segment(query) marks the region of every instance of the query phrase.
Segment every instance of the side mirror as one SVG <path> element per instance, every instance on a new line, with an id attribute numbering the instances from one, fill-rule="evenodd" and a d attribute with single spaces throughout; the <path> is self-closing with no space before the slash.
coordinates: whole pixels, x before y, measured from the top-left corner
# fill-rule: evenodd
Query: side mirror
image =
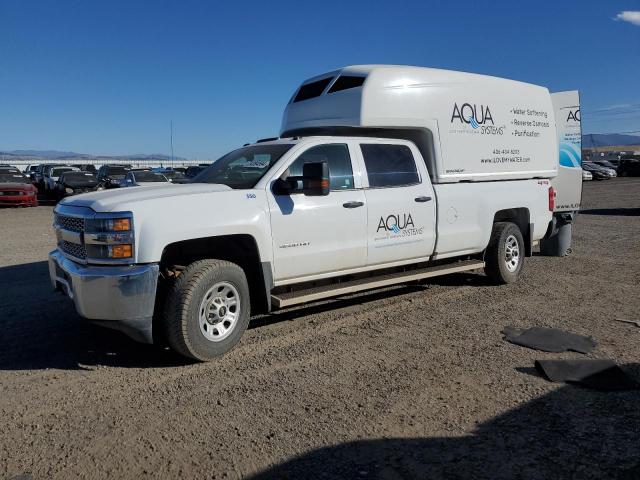
<path id="1" fill-rule="evenodd" d="M 328 161 L 305 163 L 303 166 L 303 194 L 307 196 L 327 196 L 330 192 L 330 182 Z"/>

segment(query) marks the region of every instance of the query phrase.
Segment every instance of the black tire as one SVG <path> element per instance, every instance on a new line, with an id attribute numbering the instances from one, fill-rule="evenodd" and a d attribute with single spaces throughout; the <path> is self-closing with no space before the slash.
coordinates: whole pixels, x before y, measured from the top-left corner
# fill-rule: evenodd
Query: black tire
<path id="1" fill-rule="evenodd" d="M 248 325 L 250 316 L 250 300 L 248 283 L 244 271 L 237 265 L 227 261 L 208 259 L 194 262 L 187 267 L 171 286 L 168 293 L 163 316 L 163 327 L 166 340 L 171 348 L 182 355 L 198 361 L 209 361 L 228 352 L 237 344 Z M 236 290 L 240 310 L 227 336 L 215 341 L 207 338 L 202 330 L 211 328 L 216 332 L 215 325 L 206 324 L 200 325 L 201 311 L 202 302 L 206 303 L 205 296 L 214 286 L 221 283 L 228 284 Z M 226 311 L 232 311 L 230 306 Z"/>
<path id="2" fill-rule="evenodd" d="M 489 243 L 485 253 L 485 273 L 492 281 L 498 284 L 506 284 L 516 282 L 521 274 L 524 267 L 525 247 L 523 237 L 519 228 L 516 224 L 509 222 L 498 222 L 494 224 L 493 229 Z M 513 248 L 514 240 L 517 245 L 517 249 Z M 506 255 L 509 248 L 510 256 Z M 509 242 L 511 249 L 507 244 Z"/>

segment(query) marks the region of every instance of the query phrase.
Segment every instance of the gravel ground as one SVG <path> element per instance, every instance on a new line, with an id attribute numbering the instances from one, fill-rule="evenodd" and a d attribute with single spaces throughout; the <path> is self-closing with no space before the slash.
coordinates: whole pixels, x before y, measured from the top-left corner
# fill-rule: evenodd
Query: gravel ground
<path id="1" fill-rule="evenodd" d="M 0 478 L 242 478 L 423 478 L 640 478 L 640 391 L 605 393 L 546 381 L 533 370 L 534 359 L 584 358 L 580 353 L 546 354 L 510 344 L 499 333 L 505 325 L 557 327 L 593 337 L 599 345 L 589 357 L 614 359 L 630 375 L 640 380 L 640 328 L 614 319 L 640 320 L 640 178 L 586 183 L 583 201 L 585 211 L 575 223 L 573 252 L 568 258 L 529 257 L 523 278 L 516 285 L 490 286 L 482 275 L 457 274 L 419 286 L 395 288 L 255 319 L 236 350 L 210 364 L 190 364 L 168 351 L 131 342 L 120 334 L 84 324 L 65 297 L 50 290 L 45 259 L 55 242 L 50 228 L 52 207 L 0 210 Z"/>

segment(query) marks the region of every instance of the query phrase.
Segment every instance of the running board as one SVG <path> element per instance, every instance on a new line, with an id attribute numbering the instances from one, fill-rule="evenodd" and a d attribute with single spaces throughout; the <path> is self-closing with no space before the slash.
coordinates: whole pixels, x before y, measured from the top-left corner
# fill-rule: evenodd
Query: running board
<path id="1" fill-rule="evenodd" d="M 485 262 L 476 260 L 467 260 L 451 264 L 442 265 L 414 270 L 393 273 L 364 278 L 291 292 L 272 294 L 271 299 L 272 305 L 276 308 L 284 308 L 299 304 L 311 302 L 327 298 L 345 295 L 367 290 L 405 283 L 432 277 L 484 268 Z"/>

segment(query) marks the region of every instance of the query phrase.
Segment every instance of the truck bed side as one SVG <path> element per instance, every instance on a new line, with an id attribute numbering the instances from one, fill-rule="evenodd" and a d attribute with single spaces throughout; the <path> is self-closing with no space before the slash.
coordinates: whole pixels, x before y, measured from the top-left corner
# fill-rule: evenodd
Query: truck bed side
<path id="1" fill-rule="evenodd" d="M 519 214 L 526 231 L 530 223 L 534 226 L 530 241 L 540 240 L 546 233 L 552 214 L 548 209 L 548 190 L 551 183 L 547 180 L 534 180 L 483 182 L 473 182 L 453 184 L 433 184 L 437 197 L 437 237 L 434 258 L 439 259 L 480 252 L 485 249 L 488 244 L 496 214 L 504 215 Z M 522 232 L 526 235 L 527 231 Z"/>

